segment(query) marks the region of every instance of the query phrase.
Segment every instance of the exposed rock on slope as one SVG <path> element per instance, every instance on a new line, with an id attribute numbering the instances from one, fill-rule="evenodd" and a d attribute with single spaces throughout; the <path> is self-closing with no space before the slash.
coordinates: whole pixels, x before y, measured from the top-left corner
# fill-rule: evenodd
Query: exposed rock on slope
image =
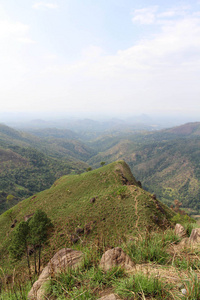
<path id="1" fill-rule="evenodd" d="M 43 270 L 39 278 L 34 284 L 31 290 L 28 295 L 28 299 L 33 300 L 42 300 L 44 295 L 44 283 L 46 283 L 50 277 L 69 268 L 74 268 L 78 266 L 82 262 L 83 258 L 83 253 L 69 248 L 64 248 L 57 252 L 47 265 Z"/>
<path id="2" fill-rule="evenodd" d="M 200 228 L 196 228 L 192 230 L 189 240 L 189 243 L 194 244 L 200 244 Z"/>
<path id="3" fill-rule="evenodd" d="M 186 231 L 182 225 L 180 224 L 176 224 L 175 229 L 175 234 L 179 236 L 181 238 L 188 236 L 187 235 Z"/>
<path id="4" fill-rule="evenodd" d="M 125 269 L 128 270 L 132 269 L 133 268 L 135 264 L 132 262 L 130 258 L 121 248 L 117 247 L 116 247 L 105 252 L 102 257 L 100 263 L 100 267 L 105 271 L 107 271 L 112 268 L 116 266 L 120 266 Z"/>

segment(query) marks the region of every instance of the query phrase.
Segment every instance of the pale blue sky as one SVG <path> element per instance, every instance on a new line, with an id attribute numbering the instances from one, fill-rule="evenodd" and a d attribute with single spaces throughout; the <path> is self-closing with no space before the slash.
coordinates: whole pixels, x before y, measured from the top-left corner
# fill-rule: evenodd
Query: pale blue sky
<path id="1" fill-rule="evenodd" d="M 167 1 L 93 0 L 17 0 L 0 0 L 0 112 L 7 112 L 12 111 L 51 112 L 57 114 L 61 112 L 81 112 L 85 113 L 106 112 L 112 114 L 168 113 L 179 114 L 200 114 L 200 86 L 199 82 L 200 74 L 200 0 L 192 1 Z"/>

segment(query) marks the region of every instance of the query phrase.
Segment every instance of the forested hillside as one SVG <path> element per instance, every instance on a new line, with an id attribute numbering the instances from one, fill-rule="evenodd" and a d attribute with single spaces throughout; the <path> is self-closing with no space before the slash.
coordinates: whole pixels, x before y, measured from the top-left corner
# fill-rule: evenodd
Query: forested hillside
<path id="1" fill-rule="evenodd" d="M 55 180 L 66 174 L 81 172 L 87 168 L 87 164 L 77 158 L 77 156 L 85 160 L 88 158 L 87 147 L 84 148 L 81 143 L 65 140 L 53 139 L 49 141 L 44 139 L 40 139 L 35 136 L 20 132 L 4 125 L 0 125 L 0 162 L 1 166 L 0 171 L 0 213 L 11 207 L 21 200 L 35 193 L 48 188 L 55 182 Z"/>
<path id="2" fill-rule="evenodd" d="M 142 182 L 143 187 L 153 193 L 156 193 L 159 198 L 170 206 L 175 199 L 179 199 L 183 204 L 184 207 L 188 207 L 199 210 L 200 208 L 200 123 L 190 123 L 184 125 L 169 129 L 156 132 L 145 132 L 138 134 L 120 136 L 117 141 L 116 136 L 110 136 L 100 138 L 93 142 L 95 147 L 101 151 L 87 162 L 96 168 L 100 161 L 110 162 L 119 159 L 125 159 L 136 178 Z M 108 146 L 106 148 L 106 140 Z"/>
<path id="3" fill-rule="evenodd" d="M 0 125 L 0 157 L 1 163 L 0 180 L 0 191 L 1 211 L 6 209 L 24 197 L 47 188 L 58 178 L 64 174 L 75 173 L 79 173 L 88 168 L 89 166 L 93 168 L 99 168 L 101 162 L 109 163 L 118 160 L 123 159 L 128 163 L 137 179 L 142 182 L 143 187 L 152 193 L 156 193 L 157 197 L 169 205 L 176 199 L 182 202 L 184 207 L 200 210 L 200 123 L 196 122 L 164 130 L 156 131 L 133 131 L 122 128 L 114 129 L 108 132 L 103 131 L 100 135 L 100 127 L 97 135 L 94 129 L 94 135 L 87 135 L 88 141 L 85 137 L 87 133 L 74 132 L 67 129 L 46 128 L 46 129 L 28 129 L 33 134 L 18 131 L 4 125 Z"/>

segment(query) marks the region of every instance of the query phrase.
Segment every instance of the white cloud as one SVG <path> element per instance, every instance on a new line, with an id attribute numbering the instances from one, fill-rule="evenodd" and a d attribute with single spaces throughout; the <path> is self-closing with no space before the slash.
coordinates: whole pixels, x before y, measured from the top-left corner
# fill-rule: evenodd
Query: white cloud
<path id="1" fill-rule="evenodd" d="M 161 18 L 167 18 L 174 17 L 176 15 L 176 11 L 174 10 L 170 10 L 159 14 L 158 17 Z"/>
<path id="2" fill-rule="evenodd" d="M 115 55 L 107 56 L 97 47 L 91 46 L 84 51 L 82 60 L 73 64 L 63 66 L 55 65 L 43 72 L 41 82 L 49 92 L 49 98 L 58 95 L 58 107 L 72 109 L 78 106 L 80 110 L 84 110 L 89 106 L 91 110 L 95 110 L 97 103 L 101 103 L 101 109 L 106 109 L 122 111 L 134 109 L 149 112 L 163 109 L 168 111 L 173 110 L 181 110 L 186 112 L 191 109 L 191 100 L 194 105 L 194 111 L 199 108 L 199 100 L 200 88 L 199 84 L 200 70 L 200 19 L 191 14 L 175 20 L 170 19 L 160 24 L 160 32 L 148 39 L 142 40 L 128 49 L 122 51 L 118 51 Z M 68 103 L 66 99 L 76 99 Z M 90 55 L 96 59 L 87 59 Z M 43 80 L 47 83 L 43 84 Z"/>
<path id="3" fill-rule="evenodd" d="M 132 21 L 135 22 L 139 22 L 141 24 L 151 24 L 155 22 L 156 13 L 158 9 L 157 5 L 152 7 L 145 8 L 141 9 L 138 9 L 134 11 Z"/>
<path id="4" fill-rule="evenodd" d="M 50 3 L 40 2 L 36 2 L 32 7 L 32 8 L 37 9 L 57 9 L 59 6 L 55 3 Z"/>
<path id="5" fill-rule="evenodd" d="M 101 56 L 104 52 L 102 48 L 97 46 L 91 45 L 89 46 L 83 50 L 82 49 L 82 53 L 83 57 L 90 60 L 95 59 Z"/>
<path id="6" fill-rule="evenodd" d="M 181 17 L 186 17 L 189 12 L 191 7 L 190 6 L 186 6 L 174 7 L 165 11 L 160 11 L 160 7 L 158 6 L 153 6 L 151 7 L 147 7 L 142 9 L 138 9 L 134 10 L 133 15 L 132 21 L 133 23 L 146 24 L 157 24 L 162 22 L 163 21 L 169 21 L 170 18 Z"/>
<path id="7" fill-rule="evenodd" d="M 37 43 L 30 38 L 26 37 L 22 38 L 18 38 L 17 40 L 21 43 L 26 44 L 33 44 Z"/>
<path id="8" fill-rule="evenodd" d="M 5 96 L 4 107 L 8 107 L 8 103 L 12 103 L 11 107 L 19 111 L 22 107 L 26 110 L 35 110 L 39 109 L 44 111 L 48 109 L 52 111 L 83 111 L 87 110 L 100 112 L 111 111 L 115 112 L 136 111 L 150 112 L 158 110 L 181 110 L 186 112 L 193 109 L 200 112 L 199 96 L 200 92 L 199 80 L 200 76 L 200 19 L 197 13 L 193 13 L 191 9 L 175 8 L 164 11 L 160 11 L 159 7 L 152 7 L 151 9 L 137 10 L 133 17 L 135 22 L 142 24 L 153 24 L 157 26 L 157 33 L 137 42 L 127 49 L 119 51 L 114 55 L 106 55 L 102 48 L 91 45 L 82 50 L 80 60 L 73 63 L 63 64 L 63 58 L 49 49 L 39 55 L 29 56 L 28 72 L 23 62 L 22 56 L 18 55 L 23 47 L 29 47 L 29 45 L 24 45 L 23 41 L 29 43 L 29 26 L 21 23 L 5 21 L 0 28 L 0 41 L 4 46 L 5 50 L 0 49 L 0 62 L 3 67 L 0 71 L 0 81 L 3 87 L 1 95 Z M 1 42 L 8 36 L 6 43 Z M 17 99 L 15 104 L 12 99 Z"/>
<path id="9" fill-rule="evenodd" d="M 44 56 L 44 59 L 50 60 L 54 60 L 58 58 L 59 57 L 55 54 L 48 54 Z"/>
<path id="10" fill-rule="evenodd" d="M 1 7 L 0 14 L 1 18 L 0 25 L 0 45 L 1 43 L 0 52 L 0 66 L 1 64 L 0 72 L 1 92 L 3 93 L 4 90 L 8 91 L 12 87 L 16 87 L 23 79 L 24 75 L 27 71 L 27 67 L 24 61 L 29 44 L 33 44 L 35 43 L 31 38 L 29 32 L 30 29 L 28 25 L 18 21 L 12 21 L 9 17 Z"/>
<path id="11" fill-rule="evenodd" d="M 7 38 L 18 37 L 26 35 L 30 27 L 22 23 L 18 22 L 14 22 L 6 20 L 2 20 L 1 22 L 0 20 L 0 38 Z"/>

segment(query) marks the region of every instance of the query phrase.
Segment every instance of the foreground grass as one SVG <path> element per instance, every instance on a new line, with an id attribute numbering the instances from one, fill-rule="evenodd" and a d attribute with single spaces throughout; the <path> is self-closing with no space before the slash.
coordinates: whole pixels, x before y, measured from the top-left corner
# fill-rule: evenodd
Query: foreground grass
<path id="1" fill-rule="evenodd" d="M 31 287 L 32 286 L 30 281 L 29 281 L 25 283 L 21 283 L 19 280 L 12 285 L 9 286 L 5 288 L 5 285 L 4 288 L 0 293 L 0 300 L 27 300 L 27 296 L 29 291 L 30 291 Z"/>
<path id="2" fill-rule="evenodd" d="M 173 230 L 168 230 L 161 232 L 146 233 L 142 239 L 139 234 L 136 241 L 132 241 L 123 245 L 124 250 L 138 266 L 141 266 L 140 270 L 134 268 L 133 272 L 125 272 L 122 268 L 116 267 L 106 272 L 99 268 L 99 262 L 102 254 L 106 249 L 101 245 L 93 244 L 92 248 L 84 247 L 81 250 L 86 254 L 82 266 L 74 270 L 69 269 L 65 272 L 51 278 L 46 284 L 46 291 L 47 299 L 52 300 L 76 299 L 85 300 L 99 299 L 103 291 L 108 290 L 119 295 L 121 299 L 174 299 L 195 300 L 200 299 L 200 283 L 198 275 L 198 267 L 199 255 L 192 251 L 190 255 L 196 255 L 197 260 L 193 260 L 193 271 L 189 262 L 191 258 L 188 253 L 182 252 L 179 253 L 179 260 L 183 265 L 187 263 L 187 268 L 179 263 L 179 265 L 175 265 L 176 259 L 170 254 L 169 249 L 171 245 L 175 245 L 180 240 L 174 235 Z M 25 300 L 31 287 L 30 282 L 23 284 L 16 280 L 13 285 L 3 285 L 0 296 L 0 300 Z M 172 281 L 170 282 L 166 281 L 164 276 L 157 275 L 158 273 L 162 275 L 162 271 L 167 272 L 167 267 L 174 271 L 173 277 L 178 277 L 179 287 Z M 151 266 L 159 266 L 159 273 L 151 272 Z M 147 266 L 149 266 L 149 272 L 144 271 Z M 184 290 L 185 295 L 180 290 Z M 143 263 L 146 267 L 143 269 Z"/>
<path id="3" fill-rule="evenodd" d="M 136 273 L 136 274 L 127 279 L 124 279 L 117 282 L 115 282 L 115 292 L 124 299 L 145 299 L 145 297 L 152 297 L 155 299 L 170 299 L 171 297 L 169 291 L 171 287 L 167 284 L 164 284 L 159 278 L 155 278 L 154 276 L 145 275 L 141 273 Z"/>
<path id="4" fill-rule="evenodd" d="M 172 260 L 172 258 L 170 254 L 167 250 L 171 244 L 174 244 L 179 242 L 179 237 L 174 234 L 174 231 L 169 229 L 163 232 L 151 232 L 146 231 L 146 234 L 142 236 L 144 237 L 139 236 L 139 238 L 134 241 L 130 242 L 125 248 L 127 248 L 128 254 L 135 263 L 155 262 L 159 264 L 169 264 Z"/>

